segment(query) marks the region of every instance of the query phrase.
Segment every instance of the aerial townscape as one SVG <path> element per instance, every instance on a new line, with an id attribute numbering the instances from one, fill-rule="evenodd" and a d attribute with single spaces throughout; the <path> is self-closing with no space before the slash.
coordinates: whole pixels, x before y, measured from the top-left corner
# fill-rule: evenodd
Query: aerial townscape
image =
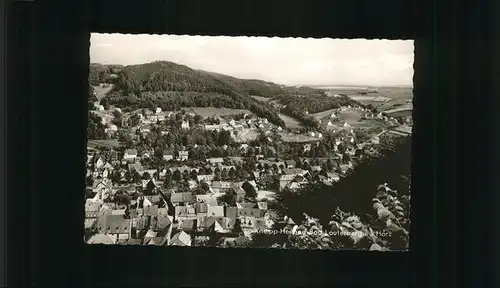
<path id="1" fill-rule="evenodd" d="M 258 80 L 245 80 L 225 75 L 197 70 L 168 61 L 157 61 L 145 64 L 125 66 L 117 65 L 91 64 L 89 68 L 89 99 L 85 202 L 84 241 L 90 244 L 264 248 L 400 250 L 409 249 L 410 178 L 412 118 L 412 87 L 344 87 L 286 86 Z"/>

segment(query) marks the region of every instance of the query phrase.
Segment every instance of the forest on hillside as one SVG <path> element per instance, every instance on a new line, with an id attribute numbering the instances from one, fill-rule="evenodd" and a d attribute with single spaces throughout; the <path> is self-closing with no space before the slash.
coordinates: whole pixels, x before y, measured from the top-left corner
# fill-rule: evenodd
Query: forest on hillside
<path id="1" fill-rule="evenodd" d="M 348 99 L 333 99 L 325 96 L 323 91 L 306 87 L 286 87 L 274 83 L 257 80 L 244 80 L 225 75 L 191 69 L 186 66 L 164 61 L 158 61 L 150 63 L 126 66 L 114 66 L 95 64 L 90 64 L 89 85 L 96 85 L 103 82 L 114 84 L 112 91 L 108 93 L 107 100 L 109 104 L 130 109 L 160 107 L 165 110 L 178 110 L 183 107 L 221 107 L 237 109 L 246 109 L 260 117 L 267 118 L 270 122 L 285 128 L 285 124 L 275 109 L 248 96 L 258 96 L 278 99 L 288 107 L 281 113 L 297 118 L 309 126 L 314 126 L 314 121 L 310 121 L 303 115 L 303 111 L 314 113 L 350 104 L 355 101 Z"/>

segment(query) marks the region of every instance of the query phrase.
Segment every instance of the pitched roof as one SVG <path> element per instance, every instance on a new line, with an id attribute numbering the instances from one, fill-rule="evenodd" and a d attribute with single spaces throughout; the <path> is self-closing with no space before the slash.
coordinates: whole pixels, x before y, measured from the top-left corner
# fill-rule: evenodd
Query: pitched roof
<path id="1" fill-rule="evenodd" d="M 127 209 L 113 209 L 111 212 L 112 215 L 124 215 L 126 210 Z"/>
<path id="2" fill-rule="evenodd" d="M 190 192 L 184 192 L 180 193 L 172 193 L 170 199 L 172 203 L 189 202 L 193 201 L 193 194 Z"/>
<path id="3" fill-rule="evenodd" d="M 137 150 L 135 149 L 127 149 L 123 152 L 126 154 L 131 155 L 137 155 Z"/>
<path id="4" fill-rule="evenodd" d="M 223 158 L 209 158 L 208 157 L 207 162 L 213 163 L 211 164 L 218 163 L 222 163 L 224 162 Z"/>
<path id="5" fill-rule="evenodd" d="M 195 206 L 195 212 L 198 213 L 207 213 L 208 211 L 208 204 L 206 203 L 196 203 Z"/>
<path id="6" fill-rule="evenodd" d="M 115 244 L 115 240 L 112 236 L 103 234 L 95 234 L 86 242 L 89 244 L 105 244 L 109 245 L 111 244 Z"/>
<path id="7" fill-rule="evenodd" d="M 131 223 L 131 219 L 125 219 L 124 220 L 123 215 L 105 215 L 104 228 L 107 233 L 114 234 L 125 234 L 129 232 L 129 228 Z"/>
<path id="8" fill-rule="evenodd" d="M 200 181 L 206 180 L 208 181 L 212 181 L 214 177 L 214 175 L 213 175 L 207 174 L 209 175 L 197 175 L 197 180 Z"/>
<path id="9" fill-rule="evenodd" d="M 158 215 L 158 206 L 156 205 L 151 205 L 153 206 L 149 206 L 143 207 L 143 214 L 147 216 L 156 215 Z"/>
<path id="10" fill-rule="evenodd" d="M 196 198 L 197 202 L 206 203 L 211 206 L 217 206 L 218 204 L 217 198 L 215 195 L 211 195 L 207 194 L 205 195 L 196 195 Z"/>
<path id="11" fill-rule="evenodd" d="M 260 209 L 250 208 L 241 208 L 243 209 L 238 209 L 238 216 L 247 216 L 261 218 L 259 217 L 264 217 L 265 213 L 265 211 Z"/>
<path id="12" fill-rule="evenodd" d="M 181 231 L 173 236 L 170 241 L 170 245 L 175 246 L 191 246 L 191 240 L 190 235 L 186 233 L 183 231 Z"/>
<path id="13" fill-rule="evenodd" d="M 165 207 L 163 208 L 158 208 L 158 215 L 167 215 L 169 210 L 167 210 L 169 209 Z"/>
<path id="14" fill-rule="evenodd" d="M 236 218 L 238 215 L 238 209 L 239 208 L 235 207 L 226 206 L 225 209 L 225 216 L 229 218 Z"/>
<path id="15" fill-rule="evenodd" d="M 258 202 L 257 204 L 259 209 L 263 210 L 267 210 L 268 208 L 267 202 Z"/>
<path id="16" fill-rule="evenodd" d="M 331 172 L 327 173 L 327 175 L 328 177 L 334 179 L 332 180 L 337 180 L 337 182 L 340 178 L 340 176 L 336 173 Z"/>
<path id="17" fill-rule="evenodd" d="M 244 208 L 255 208 L 257 205 L 254 203 L 237 203 L 239 207 Z"/>
<path id="18" fill-rule="evenodd" d="M 286 168 L 282 170 L 285 175 L 299 175 L 303 174 L 308 171 L 299 168 Z"/>
<path id="19" fill-rule="evenodd" d="M 203 228 L 212 228 L 215 224 L 217 221 L 219 225 L 222 225 L 224 220 L 223 221 L 224 217 L 220 216 L 208 216 L 200 219 L 200 221 L 199 226 Z"/>
<path id="20" fill-rule="evenodd" d="M 175 215 L 183 215 L 187 214 L 187 207 L 185 206 L 175 206 Z"/>
<path id="21" fill-rule="evenodd" d="M 266 221 L 262 219 L 256 218 L 251 220 L 252 222 L 252 226 L 255 228 L 259 229 L 263 229 L 267 228 Z"/>
<path id="22" fill-rule="evenodd" d="M 94 227 L 97 223 L 97 218 L 93 218 L 91 219 L 85 219 L 84 221 L 84 225 L 85 229 L 90 229 Z"/>
<path id="23" fill-rule="evenodd" d="M 233 187 L 233 191 L 237 194 L 243 195 L 246 194 L 245 190 L 243 188 L 239 187 Z"/>
<path id="24" fill-rule="evenodd" d="M 288 175 L 288 174 L 286 175 L 282 175 L 279 180 L 282 181 L 293 181 L 293 179 L 297 176 L 294 174 Z"/>
<path id="25" fill-rule="evenodd" d="M 187 219 L 183 221 L 181 227 L 183 231 L 191 232 L 191 231 L 195 230 L 196 226 L 196 219 Z"/>
<path id="26" fill-rule="evenodd" d="M 231 188 L 232 183 L 231 182 L 223 181 L 215 181 L 211 183 L 211 187 L 218 189 L 221 188 Z"/>
<path id="27" fill-rule="evenodd" d="M 143 197 L 147 198 L 152 204 L 155 204 L 159 202 L 160 202 L 160 196 L 158 195 L 147 195 Z"/>
<path id="28" fill-rule="evenodd" d="M 163 229 L 167 227 L 167 226 L 172 224 L 172 221 L 171 216 L 165 215 L 159 215 L 157 216 L 156 227 L 154 227 L 161 230 Z"/>

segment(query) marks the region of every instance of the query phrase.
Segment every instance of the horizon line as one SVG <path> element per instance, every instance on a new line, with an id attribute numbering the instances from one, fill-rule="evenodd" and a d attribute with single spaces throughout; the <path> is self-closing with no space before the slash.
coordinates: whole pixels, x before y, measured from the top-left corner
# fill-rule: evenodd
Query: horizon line
<path id="1" fill-rule="evenodd" d="M 157 62 L 169 62 L 178 65 L 185 66 L 191 69 L 210 73 L 214 73 L 249 81 L 254 80 L 267 82 L 277 84 L 275 85 L 289 86 L 308 87 L 310 88 L 319 87 L 336 86 L 340 88 L 349 88 L 353 87 L 358 88 L 381 88 L 385 87 L 406 88 L 413 88 L 412 84 L 387 85 L 359 84 L 285 84 L 263 79 L 251 78 L 243 78 L 218 72 L 199 69 L 196 69 L 184 64 L 182 64 L 167 60 L 155 60 L 155 61 L 133 64 L 105 64 L 97 62 L 90 62 L 89 65 L 95 64 L 99 65 L 108 66 L 123 66 L 123 67 L 149 64 Z"/>

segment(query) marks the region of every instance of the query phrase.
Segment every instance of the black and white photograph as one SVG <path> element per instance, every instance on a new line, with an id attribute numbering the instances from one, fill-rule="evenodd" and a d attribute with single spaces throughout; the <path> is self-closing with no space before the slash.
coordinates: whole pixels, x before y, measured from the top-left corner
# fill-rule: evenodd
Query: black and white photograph
<path id="1" fill-rule="evenodd" d="M 410 208 L 414 40 L 248 37 L 129 34 L 103 34 L 91 33 L 88 84 L 88 110 L 84 242 L 89 244 L 176 246 L 232 248 L 407 251 L 410 244 Z"/>

